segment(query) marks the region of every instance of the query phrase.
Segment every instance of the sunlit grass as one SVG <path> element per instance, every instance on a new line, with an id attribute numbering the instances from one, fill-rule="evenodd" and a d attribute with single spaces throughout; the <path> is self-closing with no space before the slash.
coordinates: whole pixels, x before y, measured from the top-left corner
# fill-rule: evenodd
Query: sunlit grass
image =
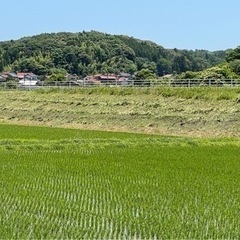
<path id="1" fill-rule="evenodd" d="M 45 94 L 62 92 L 72 94 L 82 93 L 91 95 L 92 94 L 125 96 L 132 95 L 137 95 L 141 94 L 148 95 L 160 95 L 164 97 L 176 97 L 190 99 L 218 100 L 236 100 L 240 95 L 240 88 L 220 87 L 194 87 L 190 88 L 178 87 L 150 87 L 146 88 L 122 87 L 95 87 L 91 88 L 69 88 L 59 89 L 61 88 L 41 89 L 37 90 L 38 93 L 47 93 Z"/>
<path id="2" fill-rule="evenodd" d="M 240 200 L 239 176 L 240 162 L 240 144 L 238 138 L 207 139 L 176 137 L 96 131 L 85 131 L 68 129 L 6 125 L 0 125 L 0 231 L 2 239 L 21 239 L 25 238 L 38 239 L 68 239 L 194 239 L 210 238 L 215 239 L 238 238 L 240 234 L 239 214 Z"/>

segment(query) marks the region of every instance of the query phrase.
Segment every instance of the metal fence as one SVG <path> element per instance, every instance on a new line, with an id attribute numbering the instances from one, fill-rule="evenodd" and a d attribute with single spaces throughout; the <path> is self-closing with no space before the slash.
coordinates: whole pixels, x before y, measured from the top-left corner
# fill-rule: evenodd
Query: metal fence
<path id="1" fill-rule="evenodd" d="M 0 89 L 8 90 L 12 89 L 25 90 L 23 89 L 29 90 L 45 88 L 74 88 L 97 87 L 105 87 L 103 86 L 110 87 L 184 87 L 188 88 L 195 87 L 240 87 L 240 79 L 155 79 L 153 80 L 133 80 L 119 81 L 97 82 L 91 82 L 82 80 L 70 81 L 61 81 L 56 82 L 42 81 L 29 81 L 25 83 L 20 83 L 12 81 L 6 82 L 0 82 Z"/>

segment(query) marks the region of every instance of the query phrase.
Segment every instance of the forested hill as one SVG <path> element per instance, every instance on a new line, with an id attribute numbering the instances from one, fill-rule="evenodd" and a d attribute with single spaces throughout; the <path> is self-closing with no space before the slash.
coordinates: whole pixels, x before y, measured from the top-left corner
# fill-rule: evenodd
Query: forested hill
<path id="1" fill-rule="evenodd" d="M 30 71 L 38 75 L 48 75 L 53 73 L 66 72 L 83 76 L 90 74 L 100 73 L 112 73 L 127 72 L 133 74 L 147 68 L 153 75 L 159 76 L 170 73 L 181 73 L 187 71 L 200 71 L 225 61 L 226 55 L 226 51 L 220 51 L 210 52 L 206 50 L 189 50 L 167 49 L 152 42 L 140 40 L 132 37 L 120 35 L 113 35 L 92 31 L 91 32 L 69 33 L 64 32 L 60 33 L 42 34 L 30 37 L 25 37 L 18 40 L 0 42 L 0 72 L 5 71 Z"/>

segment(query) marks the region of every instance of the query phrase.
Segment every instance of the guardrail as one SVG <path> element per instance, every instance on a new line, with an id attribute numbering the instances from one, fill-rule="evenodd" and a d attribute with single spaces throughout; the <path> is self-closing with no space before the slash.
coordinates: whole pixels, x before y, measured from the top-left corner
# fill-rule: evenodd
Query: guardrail
<path id="1" fill-rule="evenodd" d="M 134 80 L 120 81 L 94 82 L 90 82 L 82 80 L 70 81 L 54 82 L 44 81 L 38 81 L 36 84 L 36 81 L 29 81 L 25 83 L 11 82 L 13 81 L 5 82 L 0 82 L 0 89 L 4 89 L 8 90 L 13 89 L 23 90 L 25 89 L 30 90 L 42 88 L 73 88 L 82 87 L 80 88 L 89 87 L 105 87 L 103 86 L 110 87 L 185 87 L 189 88 L 194 87 L 240 87 L 240 79 L 155 79 L 151 80 Z"/>

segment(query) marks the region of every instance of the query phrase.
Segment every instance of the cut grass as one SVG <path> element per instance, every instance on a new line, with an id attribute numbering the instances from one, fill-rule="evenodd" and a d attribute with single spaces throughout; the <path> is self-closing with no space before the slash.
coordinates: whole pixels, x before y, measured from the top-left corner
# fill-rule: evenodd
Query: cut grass
<path id="1" fill-rule="evenodd" d="M 151 95 L 167 97 L 174 97 L 186 99 L 192 99 L 215 100 L 238 100 L 240 96 L 240 88 L 219 87 L 213 88 L 215 87 L 208 87 L 186 88 L 160 87 L 148 88 L 144 88 L 112 87 L 113 88 L 107 87 L 98 87 L 96 88 L 71 88 L 57 89 L 59 88 L 41 89 L 37 90 L 38 93 L 43 94 L 56 93 L 63 92 L 67 94 L 85 94 L 92 95 L 90 94 L 105 95 L 127 96 L 132 95 Z"/>
<path id="2" fill-rule="evenodd" d="M 91 88 L 82 89 L 79 88 L 75 89 L 51 89 L 32 91 L 1 91 L 0 98 L 0 122 L 11 123 L 43 125 L 75 128 L 105 130 L 117 131 L 138 132 L 152 133 L 168 135 L 178 135 L 211 137 L 240 136 L 240 125 L 239 88 L 146 88 L 142 89 L 128 88 Z"/>

